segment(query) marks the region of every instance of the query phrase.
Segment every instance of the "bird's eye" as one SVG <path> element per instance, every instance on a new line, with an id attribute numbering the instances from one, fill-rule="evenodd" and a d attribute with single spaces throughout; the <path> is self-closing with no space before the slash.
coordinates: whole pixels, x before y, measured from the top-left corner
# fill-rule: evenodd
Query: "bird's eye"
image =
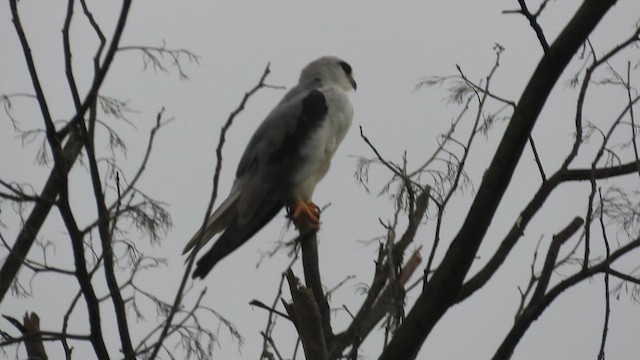
<path id="1" fill-rule="evenodd" d="M 347 75 L 351 75 L 352 74 L 352 70 L 351 66 L 347 63 L 343 61 L 340 61 L 339 64 L 342 68 L 343 70 Z"/>

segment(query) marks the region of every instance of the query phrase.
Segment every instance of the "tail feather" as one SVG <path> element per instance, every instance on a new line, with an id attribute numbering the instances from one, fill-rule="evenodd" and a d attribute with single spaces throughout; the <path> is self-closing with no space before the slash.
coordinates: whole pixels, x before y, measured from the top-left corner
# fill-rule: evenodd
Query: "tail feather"
<path id="1" fill-rule="evenodd" d="M 240 194 L 240 191 L 232 191 L 225 201 L 219 206 L 209 218 L 204 228 L 196 232 L 186 245 L 183 251 L 183 255 L 190 251 L 192 252 L 187 258 L 187 262 L 194 256 L 197 251 L 201 248 L 218 233 L 222 231 L 226 228 L 234 206 Z"/>
<path id="2" fill-rule="evenodd" d="M 254 217 L 250 223 L 241 225 L 234 221 L 232 221 L 208 252 L 197 261 L 196 268 L 191 278 L 204 278 L 213 268 L 218 262 L 241 246 L 270 221 L 282 208 L 283 204 L 276 202 L 269 207 L 262 208 L 260 212 Z"/>
<path id="3" fill-rule="evenodd" d="M 220 237 L 209 251 L 197 261 L 196 268 L 192 275 L 192 278 L 204 278 L 218 262 L 229 254 L 246 241 L 247 240 L 238 237 L 239 233 L 235 231 L 226 230 Z"/>

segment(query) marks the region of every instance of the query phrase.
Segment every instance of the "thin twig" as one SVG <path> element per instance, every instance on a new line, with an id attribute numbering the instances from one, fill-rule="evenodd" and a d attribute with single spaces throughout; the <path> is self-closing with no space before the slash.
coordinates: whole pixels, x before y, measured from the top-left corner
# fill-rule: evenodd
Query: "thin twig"
<path id="1" fill-rule="evenodd" d="M 517 0 L 520 6 L 520 10 L 507 10 L 502 12 L 507 14 L 512 13 L 517 13 L 521 14 L 526 17 L 530 25 L 534 31 L 542 47 L 545 54 L 549 52 L 549 45 L 545 37 L 543 30 L 539 24 L 537 19 L 547 4 L 548 0 L 543 1 L 538 10 L 535 14 L 530 12 L 524 0 Z"/>
<path id="2" fill-rule="evenodd" d="M 593 60 L 592 64 L 586 70 L 578 96 L 576 103 L 575 126 L 575 141 L 569 154 L 565 159 L 561 167 L 563 169 L 567 169 L 570 164 L 576 157 L 583 139 L 583 109 L 587 91 L 590 84 L 592 83 L 591 78 L 596 69 L 623 50 L 640 39 L 640 27 L 636 27 L 638 28 L 624 41 L 613 48 L 600 58 L 596 58 L 595 52 L 592 49 L 591 53 Z"/>
<path id="3" fill-rule="evenodd" d="M 291 320 L 289 316 L 286 314 L 273 308 L 268 306 L 262 302 L 254 299 L 249 304 L 249 305 L 258 307 L 273 313 L 282 317 L 288 320 Z M 279 296 L 278 299 L 279 301 Z"/>
<path id="4" fill-rule="evenodd" d="M 529 143 L 531 147 L 534 157 L 537 166 L 541 176 L 543 182 L 544 182 L 548 179 L 547 178 L 538 153 L 535 144 L 532 134 L 529 137 Z"/>
<path id="5" fill-rule="evenodd" d="M 280 301 L 282 297 L 282 291 L 284 283 L 286 276 L 284 272 L 281 275 L 280 281 L 278 287 L 278 291 L 276 295 L 272 304 L 271 308 L 269 308 L 269 315 L 267 319 L 267 323 L 263 332 L 271 336 L 275 323 L 275 319 L 273 315 L 276 314 L 284 316 L 293 322 L 293 319 L 289 316 L 276 311 L 275 308 Z M 263 342 L 262 350 L 261 354 L 266 354 L 268 347 L 268 343 L 264 337 Z"/>
<path id="6" fill-rule="evenodd" d="M 495 360 L 503 360 L 510 359 L 514 349 L 518 342 L 530 326 L 544 311 L 552 302 L 566 290 L 587 279 L 591 278 L 597 274 L 608 271 L 609 266 L 624 255 L 640 247 L 640 238 L 637 238 L 632 241 L 624 245 L 611 253 L 609 257 L 594 265 L 585 270 L 580 271 L 560 282 L 546 293 L 538 302 L 531 304 L 524 310 L 498 348 L 493 358 Z"/>
<path id="7" fill-rule="evenodd" d="M 504 49 L 500 46 L 496 45 L 495 50 L 496 55 L 494 64 L 486 77 L 485 87 L 479 92 L 483 95 L 478 98 L 478 108 L 476 112 L 476 116 L 468 138 L 464 148 L 463 156 L 459 162 L 454 180 L 450 188 L 447 192 L 443 200 L 438 206 L 438 215 L 433 245 L 430 253 L 424 273 L 426 282 L 428 279 L 428 275 L 431 271 L 437 248 L 439 244 L 441 227 L 446 206 L 458 188 L 459 182 L 464 170 L 465 165 L 470 152 L 471 147 L 476 136 L 479 124 L 487 99 L 490 95 L 490 88 L 491 80 L 500 65 L 500 56 Z M 466 77 L 459 66 L 458 69 L 464 80 Z"/>
<path id="8" fill-rule="evenodd" d="M 0 271 L 0 302 L 5 295 L 17 273 L 22 262 L 32 245 L 35 238 L 51 209 L 51 205 L 39 203 L 35 206 L 15 242 L 11 253 Z M 101 38 L 101 45 L 95 58 L 96 73 L 90 90 L 85 98 L 80 111 L 76 113 L 67 126 L 65 134 L 70 133 L 71 125 L 83 120 L 84 114 L 91 105 L 95 103 L 97 93 L 104 80 L 112 62 L 125 25 L 130 6 L 132 0 L 124 0 L 109 50 L 101 67 L 99 63 L 100 55 L 106 41 L 96 23 L 89 17 Z M 62 187 L 58 186 L 61 179 L 66 179 L 66 175 L 79 154 L 82 147 L 80 140 L 71 136 L 62 150 L 62 158 L 66 160 L 66 166 L 56 166 L 47 180 L 40 197 L 44 199 L 55 199 L 59 194 L 61 198 L 66 198 L 66 182 L 62 181 Z M 53 131 L 51 117 L 38 79 L 30 49 L 18 15 L 16 0 L 11 0 L 10 5 L 17 33 L 20 40 L 39 104 L 48 128 L 49 135 Z M 56 149 L 59 140 L 52 138 L 48 135 Z M 85 13 L 89 14 L 83 0 L 80 0 L 85 9 Z M 55 134 L 55 138 L 62 138 L 63 134 Z"/>
<path id="9" fill-rule="evenodd" d="M 604 276 L 605 313 L 600 348 L 598 356 L 598 360 L 605 360 L 605 348 L 607 339 L 610 317 L 611 308 L 610 297 L 609 274 L 606 270 Z M 605 257 L 605 261 L 608 261 L 611 251 L 604 221 L 604 211 L 602 211 L 603 205 L 604 207 L 602 196 L 601 189 L 598 189 L 601 210 L 599 218 L 603 239 L 606 251 Z"/>
<path id="10" fill-rule="evenodd" d="M 538 279 L 538 284 L 532 296 L 530 303 L 538 301 L 544 296 L 550 281 L 552 273 L 556 268 L 556 262 L 561 246 L 571 237 L 577 232 L 584 221 L 581 217 L 575 217 L 565 228 L 558 233 L 554 235 L 551 243 L 541 272 Z"/>
<path id="11" fill-rule="evenodd" d="M 65 64 L 65 72 L 69 88 L 71 92 L 72 98 L 76 111 L 80 111 L 81 106 L 81 102 L 73 71 L 72 60 L 72 55 L 70 39 L 70 27 L 74 12 L 75 0 L 68 0 L 67 11 L 62 32 L 63 36 L 63 44 Z"/>
<path id="12" fill-rule="evenodd" d="M 605 271 L 612 276 L 616 277 L 626 282 L 629 282 L 636 285 L 640 286 L 640 279 L 613 269 L 610 268 Z"/>
<path id="13" fill-rule="evenodd" d="M 631 93 L 631 85 L 630 66 L 630 62 L 627 62 L 627 77 L 625 85 L 627 92 L 629 107 L 628 105 L 631 125 L 631 140 L 634 152 L 635 159 L 638 167 L 638 174 L 640 177 L 640 161 L 637 140 L 637 132 L 633 107 L 633 101 Z"/>
<path id="14" fill-rule="evenodd" d="M 268 63 L 257 85 L 245 94 L 240 104 L 230 115 L 221 130 L 218 144 L 216 150 L 217 161 L 213 181 L 212 193 L 210 197 L 210 201 L 201 227 L 197 235 L 202 237 L 209 217 L 212 211 L 218 192 L 218 186 L 222 163 L 222 149 L 225 143 L 226 135 L 227 130 L 231 127 L 235 118 L 244 108 L 249 98 L 260 89 L 265 86 L 264 82 L 271 70 Z M 198 251 L 200 250 L 200 246 L 196 246 L 193 251 L 184 273 L 173 303 L 161 332 L 151 354 L 148 359 L 152 360 L 156 358 L 161 347 L 172 325 L 173 318 L 180 307 L 182 302 L 182 297 Z"/>

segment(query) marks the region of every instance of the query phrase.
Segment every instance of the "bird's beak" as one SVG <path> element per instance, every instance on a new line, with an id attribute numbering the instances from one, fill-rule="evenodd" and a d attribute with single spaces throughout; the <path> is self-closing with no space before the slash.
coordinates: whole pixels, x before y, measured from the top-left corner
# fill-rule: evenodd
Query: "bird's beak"
<path id="1" fill-rule="evenodd" d="M 349 76 L 349 80 L 354 90 L 357 90 L 357 84 L 353 77 L 351 76 Z"/>

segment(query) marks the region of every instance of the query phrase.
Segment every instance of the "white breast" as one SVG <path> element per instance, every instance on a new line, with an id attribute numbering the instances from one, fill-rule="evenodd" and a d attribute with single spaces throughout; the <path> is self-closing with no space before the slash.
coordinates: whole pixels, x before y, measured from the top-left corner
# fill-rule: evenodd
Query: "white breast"
<path id="1" fill-rule="evenodd" d="M 306 201 L 310 200 L 317 184 L 324 176 L 328 171 L 332 157 L 346 134 L 351 124 L 353 115 L 353 109 L 346 93 L 338 87 L 331 86 L 318 89 L 324 94 L 328 107 L 328 112 L 321 125 L 304 144 L 301 150 L 301 156 L 305 161 L 294 177 L 294 183 L 293 196 L 298 197 Z"/>

